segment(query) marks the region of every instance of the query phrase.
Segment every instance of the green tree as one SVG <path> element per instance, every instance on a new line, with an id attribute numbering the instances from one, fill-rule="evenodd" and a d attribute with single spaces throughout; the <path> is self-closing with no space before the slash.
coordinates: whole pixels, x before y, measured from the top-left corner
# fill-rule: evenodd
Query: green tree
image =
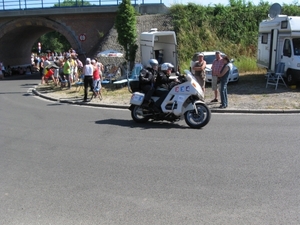
<path id="1" fill-rule="evenodd" d="M 118 34 L 118 41 L 120 45 L 124 48 L 125 54 L 125 58 L 130 64 L 130 71 L 133 67 L 135 62 L 136 53 L 138 48 L 138 46 L 136 43 L 137 38 L 136 21 L 135 9 L 134 8 L 131 4 L 131 0 L 122 0 L 122 3 L 119 5 L 115 24 Z"/>
<path id="2" fill-rule="evenodd" d="M 62 3 L 54 4 L 54 7 L 65 7 L 76 6 L 78 7 L 83 6 L 87 6 L 91 5 L 88 1 L 78 0 L 64 0 Z"/>
<path id="3" fill-rule="evenodd" d="M 54 32 L 50 32 L 43 35 L 34 43 L 32 50 L 32 52 L 38 52 L 38 43 L 39 41 L 42 45 L 42 47 L 41 52 L 45 52 L 44 53 L 48 50 L 52 51 L 53 52 L 62 52 L 66 51 L 71 48 L 71 45 L 63 35 L 56 31 L 52 31 Z"/>

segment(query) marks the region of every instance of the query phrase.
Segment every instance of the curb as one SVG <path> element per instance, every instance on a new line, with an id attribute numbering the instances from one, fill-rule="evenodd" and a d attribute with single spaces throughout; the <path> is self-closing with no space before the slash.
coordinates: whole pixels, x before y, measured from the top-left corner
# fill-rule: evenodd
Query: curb
<path id="1" fill-rule="evenodd" d="M 129 105 L 112 105 L 97 103 L 81 102 L 72 101 L 68 100 L 63 100 L 51 97 L 50 97 L 39 92 L 34 88 L 33 87 L 32 91 L 35 95 L 45 99 L 62 103 L 72 104 L 77 105 L 87 106 L 100 107 L 113 108 L 128 109 Z"/>
<path id="2" fill-rule="evenodd" d="M 300 114 L 300 110 L 292 109 L 210 109 L 212 113 L 241 113 L 246 114 L 244 113 L 251 114 L 281 114 L 285 113 L 292 114 Z M 35 95 L 45 99 L 62 103 L 63 103 L 86 106 L 101 107 L 111 108 L 128 109 L 130 105 L 116 105 L 100 104 L 85 102 L 78 102 L 66 100 L 62 100 L 50 97 L 46 95 L 44 95 L 39 92 L 34 88 L 33 87 L 32 91 Z"/>
<path id="3" fill-rule="evenodd" d="M 220 113 L 240 113 L 257 114 L 277 114 L 290 113 L 288 114 L 295 113 L 299 113 L 300 115 L 300 110 L 286 109 L 224 109 L 211 109 L 211 112 Z"/>

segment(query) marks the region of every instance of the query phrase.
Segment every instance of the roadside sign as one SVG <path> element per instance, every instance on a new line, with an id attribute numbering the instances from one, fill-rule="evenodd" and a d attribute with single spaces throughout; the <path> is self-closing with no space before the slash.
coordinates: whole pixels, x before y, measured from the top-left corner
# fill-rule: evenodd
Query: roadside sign
<path id="1" fill-rule="evenodd" d="M 86 39 L 86 35 L 84 34 L 80 34 L 79 37 L 80 42 L 81 41 L 85 41 Z"/>

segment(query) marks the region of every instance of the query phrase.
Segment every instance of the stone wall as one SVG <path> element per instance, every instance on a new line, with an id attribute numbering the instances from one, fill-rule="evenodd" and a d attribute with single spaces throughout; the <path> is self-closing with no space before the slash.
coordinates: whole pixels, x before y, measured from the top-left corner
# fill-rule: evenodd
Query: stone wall
<path id="1" fill-rule="evenodd" d="M 147 15 L 137 16 L 137 30 L 138 34 L 142 33 L 148 31 L 152 28 L 156 28 L 160 31 L 164 31 L 173 30 L 172 20 L 171 19 L 169 15 L 156 14 L 154 15 Z M 123 47 L 118 44 L 117 38 L 117 34 L 118 36 L 116 29 L 112 28 L 104 39 L 104 40 L 100 45 L 98 51 L 99 52 L 104 51 L 110 49 L 116 50 L 122 52 L 124 52 L 122 48 Z M 140 62 L 140 47 L 137 52 L 136 58 L 136 62 Z M 104 58 L 101 59 L 104 64 L 109 64 L 108 59 L 103 59 Z M 138 39 L 137 42 L 139 39 L 139 35 L 138 35 Z M 139 43 L 137 43 L 138 45 L 139 47 Z M 121 61 L 122 59 L 118 60 Z"/>

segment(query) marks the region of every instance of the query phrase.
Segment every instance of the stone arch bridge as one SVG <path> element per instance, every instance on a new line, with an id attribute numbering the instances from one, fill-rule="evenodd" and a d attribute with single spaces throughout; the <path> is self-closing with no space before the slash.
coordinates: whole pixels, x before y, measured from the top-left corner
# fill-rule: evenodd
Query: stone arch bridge
<path id="1" fill-rule="evenodd" d="M 103 38 L 113 26 L 117 13 L 118 6 L 94 6 L 92 7 L 64 8 L 32 9 L 26 10 L 1 11 L 0 18 L 0 60 L 6 65 L 22 65 L 31 63 L 30 58 L 32 48 L 35 41 L 43 34 L 53 31 L 57 31 L 66 37 L 73 49 L 75 49 L 81 59 L 85 56 L 91 57 L 95 55 Z M 167 12 L 164 4 L 154 4 L 152 5 L 146 5 L 135 7 L 140 12 L 150 14 Z"/>

